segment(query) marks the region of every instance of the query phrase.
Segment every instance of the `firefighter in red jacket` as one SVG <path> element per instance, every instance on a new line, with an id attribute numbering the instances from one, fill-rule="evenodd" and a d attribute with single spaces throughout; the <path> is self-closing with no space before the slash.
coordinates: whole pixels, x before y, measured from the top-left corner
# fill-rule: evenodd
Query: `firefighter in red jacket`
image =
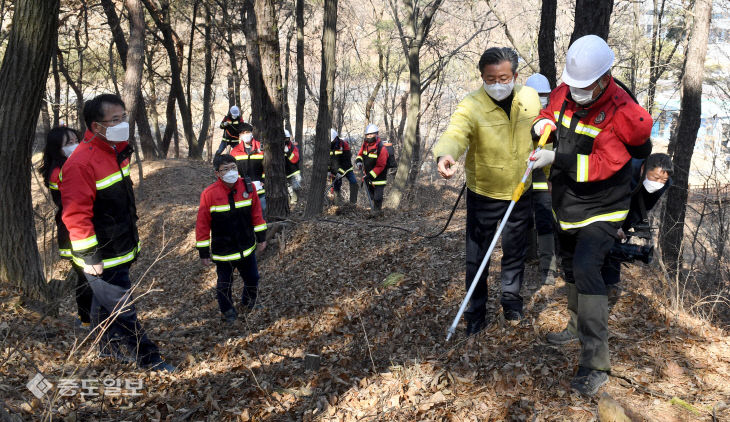
<path id="1" fill-rule="evenodd" d="M 57 230 L 57 241 L 61 258 L 67 260 L 72 259 L 71 244 L 68 230 L 61 219 L 63 210 L 61 196 L 59 189 L 61 168 L 67 159 L 78 146 L 78 136 L 76 131 L 67 127 L 55 127 L 48 133 L 43 154 L 43 163 L 39 171 L 48 187 L 53 202 L 57 208 L 55 219 Z M 77 323 L 84 327 L 90 327 L 90 312 L 93 295 L 83 271 L 83 267 L 72 262 L 72 270 L 77 274 L 77 284 L 75 292 L 78 312 L 78 318 Z"/>
<path id="2" fill-rule="evenodd" d="M 217 279 L 217 298 L 223 321 L 231 324 L 237 319 L 237 312 L 233 305 L 232 292 L 232 278 L 234 269 L 237 269 L 244 282 L 244 286 L 241 301 L 243 309 L 247 312 L 253 309 L 256 303 L 259 276 L 255 254 L 256 250 L 262 251 L 266 246 L 266 223 L 263 218 L 261 206 L 258 195 L 252 184 L 239 177 L 236 160 L 232 155 L 224 154 L 215 157 L 214 162 L 215 173 L 219 180 L 206 188 L 201 195 L 196 227 L 196 246 L 203 265 L 210 265 L 211 260 L 216 263 Z"/>
<path id="3" fill-rule="evenodd" d="M 382 207 L 384 189 L 387 183 L 387 175 L 386 166 L 388 158 L 388 151 L 382 144 L 378 136 L 378 128 L 375 124 L 370 124 L 366 127 L 364 140 L 356 159 L 356 164 L 360 170 L 364 174 L 363 178 L 376 211 L 380 211 Z"/>
<path id="4" fill-rule="evenodd" d="M 243 124 L 240 140 L 242 141 L 231 150 L 230 154 L 235 158 L 240 176 L 245 179 L 249 178 L 256 188 L 264 214 L 266 209 L 264 182 L 265 175 L 264 170 L 264 151 L 260 142 L 253 137 L 253 126 L 247 123 Z"/>
<path id="5" fill-rule="evenodd" d="M 93 292 L 91 316 L 95 326 L 111 317 L 101 343 L 101 354 L 123 358 L 134 356 L 139 366 L 148 369 L 174 371 L 173 367 L 162 360 L 157 347 L 147 336 L 139 321 L 131 296 L 130 266 L 136 259 L 139 252 L 139 239 L 136 222 L 138 220 L 132 182 L 129 175 L 129 158 L 133 149 L 128 145 L 129 129 L 124 104 L 117 95 L 105 94 L 86 102 L 83 112 L 87 128 L 83 141 L 64 164 L 59 178 L 63 210 L 62 219 L 68 230 L 71 241 L 73 260 L 77 265 L 82 266 Z"/>
<path id="6" fill-rule="evenodd" d="M 539 136 L 548 125 L 553 129 L 552 138 L 554 150 L 542 150 L 534 157 L 536 169 L 551 164 L 552 201 L 562 264 L 568 289 L 568 309 L 572 320 L 564 331 L 547 335 L 548 343 L 563 344 L 565 338 L 578 337 L 582 343 L 578 370 L 571 382 L 571 388 L 587 396 L 593 396 L 607 380 L 610 368 L 608 338 L 608 307 L 607 290 L 600 272 L 603 263 L 629 210 L 631 187 L 631 157 L 644 158 L 649 154 L 652 145 L 648 141 L 652 124 L 652 118 L 609 74 L 615 56 L 604 40 L 592 34 L 577 39 L 568 50 L 561 85 L 551 92 L 549 104 L 540 114 L 533 125 L 534 136 Z"/>
<path id="7" fill-rule="evenodd" d="M 285 165 L 285 170 L 288 186 L 288 190 L 290 197 L 290 201 L 293 205 L 298 201 L 299 193 L 301 190 L 301 174 L 299 166 L 300 159 L 299 148 L 291 139 L 291 134 L 286 128 L 284 131 L 284 153 L 286 158 Z"/>
<path id="8" fill-rule="evenodd" d="M 331 128 L 330 159 L 329 169 L 330 177 L 334 179 L 333 185 L 333 189 L 338 200 L 341 198 L 341 193 L 342 179 L 346 178 L 349 182 L 350 191 L 349 198 L 350 203 L 354 205 L 357 201 L 358 189 L 357 180 L 354 174 L 352 163 L 352 153 L 349 143 L 338 136 L 338 132 L 333 128 Z"/>
<path id="9" fill-rule="evenodd" d="M 239 144 L 239 137 L 245 123 L 242 118 L 239 107 L 235 105 L 230 108 L 229 112 L 221 122 L 219 126 L 223 131 L 222 140 L 216 154 L 222 154 L 226 147 L 230 146 L 232 148 Z"/>

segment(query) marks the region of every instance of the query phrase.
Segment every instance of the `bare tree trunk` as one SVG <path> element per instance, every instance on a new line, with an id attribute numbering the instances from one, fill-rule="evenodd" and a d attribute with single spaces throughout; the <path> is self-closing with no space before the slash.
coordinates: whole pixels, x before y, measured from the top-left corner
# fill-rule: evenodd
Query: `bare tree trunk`
<path id="1" fill-rule="evenodd" d="M 668 192 L 660 230 L 660 240 L 664 262 L 672 275 L 680 270 L 682 263 L 680 254 L 683 237 L 688 192 L 689 172 L 698 131 L 701 124 L 701 107 L 702 87 L 705 71 L 704 65 L 707 51 L 712 7 L 712 0 L 695 0 L 693 13 L 694 23 L 691 30 L 682 80 L 681 112 L 677 128 L 673 135 L 675 139 L 675 152 L 673 156 L 674 168 L 673 183 Z"/>
<path id="2" fill-rule="evenodd" d="M 211 33 L 212 19 L 210 8 L 206 3 L 205 8 L 204 52 L 205 69 L 203 99 L 203 112 L 201 129 L 198 138 L 198 148 L 202 151 L 206 143 L 210 126 L 210 119 L 212 104 L 212 86 L 214 81 L 214 77 L 212 67 L 212 37 Z"/>
<path id="3" fill-rule="evenodd" d="M 155 77 L 153 69 L 153 62 L 154 50 L 150 50 L 146 56 L 148 72 L 150 93 L 151 96 L 150 101 L 151 103 L 150 108 L 155 128 L 155 133 L 156 143 L 160 149 L 159 158 L 166 158 L 167 152 L 167 148 L 165 148 L 163 153 L 163 144 L 162 135 L 159 122 L 159 114 L 157 108 L 158 99 L 156 91 Z"/>
<path id="4" fill-rule="evenodd" d="M 288 102 L 289 84 L 290 71 L 291 41 L 293 37 L 295 27 L 293 25 L 287 33 L 285 52 L 284 75 L 282 84 L 283 100 L 283 112 L 284 126 L 291 134 L 290 110 Z"/>
<path id="5" fill-rule="evenodd" d="M 193 14 L 191 23 L 189 44 L 188 47 L 188 52 L 186 74 L 186 96 L 188 99 L 192 99 L 191 94 L 192 75 L 192 71 L 193 51 L 197 17 L 198 12 L 199 2 L 193 2 Z"/>
<path id="6" fill-rule="evenodd" d="M 299 142 L 300 156 L 304 157 L 305 145 L 303 137 L 303 130 L 304 108 L 306 99 L 305 95 L 306 77 L 304 67 L 304 0 L 296 0 L 296 35 L 297 39 L 296 43 L 297 59 L 296 57 L 297 77 L 297 92 L 295 124 L 295 139 Z"/>
<path id="7" fill-rule="evenodd" d="M 134 152 L 137 164 L 139 180 L 137 188 L 139 197 L 143 198 L 143 171 L 141 161 L 139 155 L 139 148 L 137 148 L 134 139 L 135 134 L 134 130 L 136 118 L 139 109 L 144 106 L 140 103 L 138 94 L 141 90 L 143 67 L 144 52 L 145 22 L 144 10 L 139 0 L 125 0 L 124 3 L 129 15 L 130 29 L 129 43 L 127 52 L 125 77 L 123 87 L 123 93 L 122 97 L 127 109 L 128 116 L 130 116 L 130 142 L 135 145 Z"/>
<path id="8" fill-rule="evenodd" d="M 262 117 L 263 99 L 261 94 L 265 88 L 263 82 L 261 55 L 259 47 L 259 35 L 257 31 L 258 11 L 254 9 L 253 0 L 244 0 L 242 10 L 242 20 L 246 42 L 246 60 L 249 84 L 248 85 L 251 102 L 251 123 L 254 127 L 254 133 L 257 134 L 262 128 Z"/>
<path id="9" fill-rule="evenodd" d="M 182 45 L 179 44 L 179 39 L 173 30 L 170 19 L 169 0 L 162 0 L 160 9 L 156 7 L 151 0 L 142 0 L 145 6 L 154 20 L 157 27 L 163 35 L 162 39 L 162 43 L 167 53 L 170 65 L 171 77 L 171 83 L 174 87 L 174 91 L 182 120 L 184 134 L 188 147 L 188 157 L 193 158 L 201 158 L 202 152 L 199 150 L 193 129 L 191 109 L 185 94 L 182 82 L 182 76 L 180 59 L 182 55 Z"/>
<path id="10" fill-rule="evenodd" d="M 169 148 L 173 137 L 177 137 L 177 119 L 175 106 L 176 98 L 173 91 L 174 87 L 171 86 L 166 108 L 166 124 L 164 134 L 162 138 L 162 146 L 163 158 L 166 158 L 169 152 Z M 175 154 L 176 159 L 179 157 L 179 149 Z M 175 143 L 177 144 L 177 139 Z"/>
<path id="11" fill-rule="evenodd" d="M 0 282 L 12 284 L 22 288 L 25 296 L 49 301 L 49 289 L 44 276 L 41 260 L 38 250 L 31 193 L 31 155 L 36 125 L 50 66 L 50 60 L 56 45 L 59 0 L 16 0 L 12 26 L 0 69 L 0 129 L 0 195 L 3 199 L 0 203 Z"/>
<path id="12" fill-rule="evenodd" d="M 55 127 L 59 126 L 60 114 L 61 93 L 60 76 L 58 66 L 57 50 L 57 46 L 54 46 L 54 54 L 52 54 L 52 68 L 54 83 L 54 94 L 52 107 L 53 113 L 53 122 L 52 126 Z"/>
<path id="13" fill-rule="evenodd" d="M 146 110 L 146 106 L 140 83 L 140 87 L 136 95 L 136 100 L 139 105 L 136 109 L 134 119 L 138 127 L 140 138 L 141 149 L 145 159 L 149 160 L 153 160 L 160 157 L 159 148 L 159 138 L 157 143 L 153 137 Z M 102 0 L 101 2 L 107 18 L 122 66 L 126 72 L 129 46 L 125 38 L 115 6 L 112 0 Z M 144 60 L 145 55 L 141 55 L 139 60 Z"/>
<path id="14" fill-rule="evenodd" d="M 228 12 L 228 6 L 226 1 L 220 1 L 219 4 L 222 11 L 223 23 L 225 26 L 225 33 L 229 63 L 231 74 L 229 80 L 229 107 L 236 105 L 241 105 L 241 84 L 236 51 L 236 46 L 233 40 L 233 22 Z"/>
<path id="15" fill-rule="evenodd" d="M 329 134 L 332 123 L 332 110 L 334 99 L 334 88 L 336 65 L 335 59 L 336 45 L 337 15 L 337 0 L 325 0 L 324 9 L 322 47 L 322 64 L 320 81 L 319 108 L 316 128 L 313 163 L 310 186 L 312 193 L 307 202 L 305 216 L 311 217 L 320 214 L 323 206 L 326 181 L 326 176 L 329 160 L 330 139 Z"/>
<path id="16" fill-rule="evenodd" d="M 557 12 L 557 0 L 542 0 L 541 17 L 538 38 L 538 49 L 540 72 L 548 79 L 551 88 L 556 88 L 557 74 L 555 62 L 555 49 L 554 51 Z"/>
<path id="17" fill-rule="evenodd" d="M 611 13 L 613 8 L 614 0 L 576 0 L 574 20 L 575 24 L 570 43 L 571 44 L 577 39 L 586 35 L 593 34 L 607 40 L 609 34 Z"/>

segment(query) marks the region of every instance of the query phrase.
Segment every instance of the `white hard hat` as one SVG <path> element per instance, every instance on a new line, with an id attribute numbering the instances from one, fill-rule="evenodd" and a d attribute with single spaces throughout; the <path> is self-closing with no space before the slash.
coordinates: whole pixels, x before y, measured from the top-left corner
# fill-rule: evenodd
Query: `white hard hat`
<path id="1" fill-rule="evenodd" d="M 539 73 L 535 73 L 526 80 L 525 85 L 534 89 L 540 94 L 550 93 L 551 91 L 550 87 L 549 82 L 545 76 Z"/>
<path id="2" fill-rule="evenodd" d="M 240 116 L 240 110 L 238 106 L 235 105 L 231 107 L 229 111 L 230 111 L 231 116 L 235 117 L 233 118 Z"/>
<path id="3" fill-rule="evenodd" d="M 566 55 L 566 63 L 561 78 L 563 82 L 570 86 L 577 88 L 584 88 L 590 85 L 598 79 L 610 69 L 614 61 L 614 53 L 603 39 L 595 35 L 586 35 L 576 40 L 569 48 Z"/>
<path id="4" fill-rule="evenodd" d="M 287 138 L 291 138 L 291 136 L 290 132 L 286 129 L 284 129 L 284 137 Z"/>
<path id="5" fill-rule="evenodd" d="M 365 130 L 365 134 L 378 133 L 379 131 L 379 129 L 377 125 L 370 123 L 372 124 L 368 124 Z"/>
<path id="6" fill-rule="evenodd" d="M 331 142 L 338 136 L 338 132 L 333 128 L 331 128 L 330 134 Z"/>

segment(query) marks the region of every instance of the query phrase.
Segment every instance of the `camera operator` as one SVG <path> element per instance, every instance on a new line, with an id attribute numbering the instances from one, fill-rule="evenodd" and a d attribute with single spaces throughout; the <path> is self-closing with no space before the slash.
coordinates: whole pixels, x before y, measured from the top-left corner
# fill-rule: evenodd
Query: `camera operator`
<path id="1" fill-rule="evenodd" d="M 653 244 L 643 246 L 629 243 L 625 243 L 632 237 L 645 239 L 652 243 L 651 233 L 648 220 L 647 212 L 653 208 L 672 183 L 673 164 L 668 154 L 656 153 L 651 155 L 645 160 L 632 159 L 632 193 L 629 213 L 621 228 L 617 232 L 619 239 L 614 244 L 605 261 L 601 272 L 605 283 L 609 291 L 609 302 L 615 303 L 618 297 L 616 285 L 620 280 L 621 262 L 631 262 L 638 260 L 649 264 L 653 250 Z"/>

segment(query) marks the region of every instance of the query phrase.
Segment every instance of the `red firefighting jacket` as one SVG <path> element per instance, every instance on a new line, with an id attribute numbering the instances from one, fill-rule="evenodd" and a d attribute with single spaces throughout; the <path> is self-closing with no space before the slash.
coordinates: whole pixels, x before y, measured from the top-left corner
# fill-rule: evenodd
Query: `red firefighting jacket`
<path id="1" fill-rule="evenodd" d="M 373 186 L 382 185 L 387 185 L 387 173 L 385 169 L 389 154 L 387 150 L 382 144 L 379 137 L 377 137 L 375 142 L 369 142 L 363 141 L 363 144 L 356 158 L 356 162 L 360 160 L 363 164 L 364 170 L 366 174 L 370 179 Z"/>
<path id="2" fill-rule="evenodd" d="M 235 261 L 246 257 L 255 251 L 256 243 L 265 241 L 267 225 L 263 218 L 259 197 L 252 186 L 247 187 L 243 180 L 239 178 L 231 190 L 219 179 L 206 188 L 201 194 L 196 226 L 196 246 L 201 258 L 211 258 L 215 262 Z"/>
<path id="3" fill-rule="evenodd" d="M 62 205 L 62 220 L 69 232 L 73 258 L 78 265 L 103 263 L 105 269 L 134 261 L 139 251 L 139 239 L 136 222 L 138 220 L 132 182 L 129 176 L 129 158 L 133 149 L 125 142 L 111 144 L 86 130 L 84 139 L 63 166 L 59 176 Z"/>
<path id="4" fill-rule="evenodd" d="M 573 101 L 568 86 L 563 83 L 551 92 L 549 104 L 535 120 L 546 118 L 556 123 L 558 130 L 550 137 L 554 144 L 555 160 L 552 166 L 549 179 L 552 183 L 552 197 L 553 211 L 562 230 L 578 229 L 599 221 L 611 222 L 618 228 L 627 215 L 630 201 L 631 156 L 627 148 L 640 146 L 646 142 L 650 135 L 653 118 L 639 105 L 611 78 L 605 90 L 595 103 L 584 108 Z"/>
<path id="5" fill-rule="evenodd" d="M 265 177 L 264 168 L 264 151 L 259 141 L 252 139 L 250 143 L 250 147 L 246 147 L 245 143 L 241 142 L 232 149 L 230 153 L 236 160 L 240 176 L 244 178 L 248 176 L 252 181 L 258 181 L 263 183 Z M 265 188 L 258 189 L 258 196 L 265 195 Z"/>
<path id="6" fill-rule="evenodd" d="M 59 187 L 61 169 L 60 165 L 52 170 L 48 182 L 48 186 L 52 200 L 57 207 L 57 211 L 55 214 L 55 219 L 57 230 L 57 241 L 61 258 L 66 259 L 72 259 L 71 244 L 68 230 L 62 220 L 62 211 L 63 209 Z"/>
<path id="7" fill-rule="evenodd" d="M 286 159 L 285 163 L 285 167 L 286 177 L 288 178 L 298 174 L 300 174 L 299 162 L 300 158 L 299 149 L 294 143 L 290 141 L 286 141 L 284 146 L 288 147 L 288 152 L 285 152 Z"/>

